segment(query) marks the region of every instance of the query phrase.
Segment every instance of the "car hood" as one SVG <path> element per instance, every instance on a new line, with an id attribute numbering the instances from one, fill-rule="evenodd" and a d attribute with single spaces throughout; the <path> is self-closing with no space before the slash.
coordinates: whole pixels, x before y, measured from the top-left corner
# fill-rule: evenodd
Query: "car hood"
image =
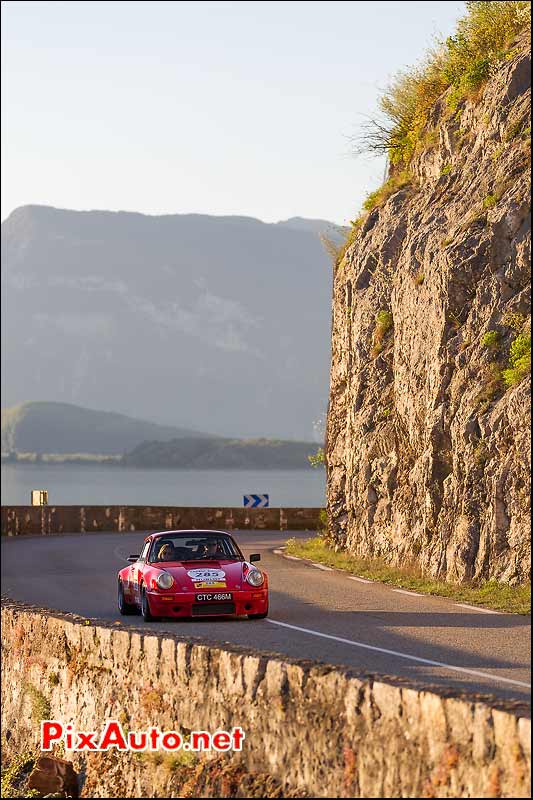
<path id="1" fill-rule="evenodd" d="M 179 587 L 187 591 L 193 591 L 197 589 L 239 589 L 243 587 L 244 576 L 251 566 L 247 562 L 219 560 L 201 560 L 164 564 L 157 564 L 158 568 L 170 573 Z"/>

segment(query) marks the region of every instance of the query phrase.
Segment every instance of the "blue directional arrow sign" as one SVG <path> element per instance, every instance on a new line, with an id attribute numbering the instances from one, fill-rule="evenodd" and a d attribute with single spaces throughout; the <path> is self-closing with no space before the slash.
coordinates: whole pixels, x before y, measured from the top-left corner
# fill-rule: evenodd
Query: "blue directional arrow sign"
<path id="1" fill-rule="evenodd" d="M 245 508 L 264 508 L 269 507 L 269 494 L 250 494 L 243 496 L 243 504 Z"/>

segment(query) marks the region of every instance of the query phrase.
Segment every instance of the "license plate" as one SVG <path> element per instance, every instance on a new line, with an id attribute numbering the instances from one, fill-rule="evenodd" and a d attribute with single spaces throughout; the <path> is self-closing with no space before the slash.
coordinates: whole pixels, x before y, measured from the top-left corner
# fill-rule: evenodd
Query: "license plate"
<path id="1" fill-rule="evenodd" d="M 210 593 L 206 593 L 196 594 L 195 598 L 197 602 L 220 601 L 225 601 L 232 600 L 233 596 L 231 592 L 214 592 Z"/>

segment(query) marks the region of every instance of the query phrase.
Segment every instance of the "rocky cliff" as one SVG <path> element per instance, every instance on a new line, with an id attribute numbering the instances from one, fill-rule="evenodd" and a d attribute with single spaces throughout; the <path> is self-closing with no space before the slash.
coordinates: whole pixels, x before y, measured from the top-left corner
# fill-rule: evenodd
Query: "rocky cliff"
<path id="1" fill-rule="evenodd" d="M 333 297 L 333 339 L 327 451 L 330 535 L 336 544 L 360 555 L 382 557 L 393 564 L 417 563 L 426 573 L 454 580 L 493 578 L 514 584 L 529 575 L 530 380 L 527 367 L 530 348 L 530 39 L 521 37 L 475 99 L 464 99 L 452 113 L 444 95 L 433 109 L 423 136 L 424 144 L 412 158 L 408 178 L 392 175 L 388 197 L 361 219 L 335 275 Z"/>

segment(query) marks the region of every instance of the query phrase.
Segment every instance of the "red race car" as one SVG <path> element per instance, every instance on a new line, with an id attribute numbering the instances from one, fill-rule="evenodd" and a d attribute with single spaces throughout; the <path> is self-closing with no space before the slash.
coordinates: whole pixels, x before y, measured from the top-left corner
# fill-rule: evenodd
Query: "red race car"
<path id="1" fill-rule="evenodd" d="M 128 556 L 129 565 L 118 572 L 118 608 L 122 615 L 136 613 L 139 609 L 145 621 L 152 621 L 162 617 L 183 617 L 245 615 L 250 619 L 262 619 L 268 616 L 268 576 L 252 564 L 260 559 L 260 554 L 253 554 L 247 562 L 232 536 L 228 532 L 205 530 L 182 530 L 153 533 L 146 538 L 140 555 Z"/>

